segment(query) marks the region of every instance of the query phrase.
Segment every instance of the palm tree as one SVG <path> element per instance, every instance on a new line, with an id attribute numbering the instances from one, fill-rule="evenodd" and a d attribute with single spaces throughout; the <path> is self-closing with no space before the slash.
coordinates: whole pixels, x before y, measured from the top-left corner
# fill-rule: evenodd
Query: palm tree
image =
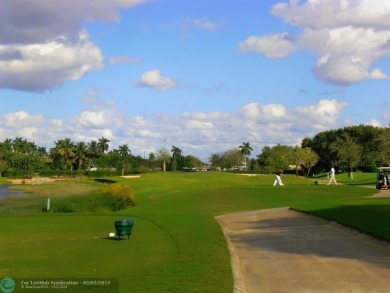
<path id="1" fill-rule="evenodd" d="M 243 153 L 244 159 L 244 163 L 246 167 L 247 165 L 247 156 L 250 156 L 252 151 L 253 151 L 253 148 L 251 147 L 249 142 L 242 142 L 244 143 L 240 146 L 239 147 L 241 150 L 242 155 Z"/>
<path id="2" fill-rule="evenodd" d="M 124 174 L 125 165 L 128 163 L 129 159 L 131 153 L 129 148 L 128 148 L 127 144 L 122 144 L 124 145 L 119 146 L 118 150 L 121 158 L 122 164 L 122 177 Z"/>
<path id="3" fill-rule="evenodd" d="M 37 154 L 38 147 L 37 146 L 34 142 L 27 142 L 25 146 L 24 156 L 25 170 L 28 170 L 29 168 L 30 163 L 36 159 L 38 157 Z"/>
<path id="4" fill-rule="evenodd" d="M 13 151 L 13 147 L 11 146 L 13 146 L 12 139 L 7 138 L 1 143 L 0 144 L 0 148 L 2 152 L 3 150 L 3 153 L 8 153 Z"/>
<path id="5" fill-rule="evenodd" d="M 14 152 L 24 153 L 27 147 L 27 140 L 25 140 L 21 137 L 16 137 L 13 141 L 13 146 Z"/>
<path id="6" fill-rule="evenodd" d="M 159 155 L 159 161 L 160 159 L 163 163 L 163 172 L 167 171 L 166 170 L 166 164 L 170 162 L 170 156 L 168 151 L 165 147 L 163 148 L 158 151 Z"/>
<path id="7" fill-rule="evenodd" d="M 175 158 L 182 156 L 182 150 L 179 148 L 175 146 L 172 146 L 171 153 L 172 151 L 172 157 Z"/>
<path id="8" fill-rule="evenodd" d="M 48 154 L 46 148 L 47 147 L 38 147 L 37 150 L 37 154 L 39 157 L 45 159 L 43 158 L 47 158 Z"/>
<path id="9" fill-rule="evenodd" d="M 154 162 L 156 159 L 156 155 L 154 153 L 150 153 L 149 156 L 148 160 L 149 166 L 150 168 L 154 169 Z"/>
<path id="10" fill-rule="evenodd" d="M 109 145 L 107 144 L 111 141 L 103 137 L 101 137 L 98 141 L 98 146 L 101 151 L 102 155 L 103 154 L 109 149 Z"/>
<path id="11" fill-rule="evenodd" d="M 72 159 L 73 159 L 75 155 L 74 153 L 76 148 L 74 144 L 70 139 L 71 138 L 64 138 L 66 139 L 59 140 L 55 143 L 56 145 L 54 150 L 55 154 L 60 156 L 64 158 L 67 169 L 71 168 L 72 170 Z"/>
<path id="12" fill-rule="evenodd" d="M 182 150 L 179 148 L 175 146 L 172 146 L 171 153 L 172 151 L 172 156 L 173 160 L 172 165 L 172 170 L 175 171 L 177 167 L 177 159 L 182 156 Z"/>
<path id="13" fill-rule="evenodd" d="M 93 140 L 86 146 L 88 147 L 87 154 L 90 160 L 88 166 L 89 167 L 93 166 L 94 164 L 94 159 L 95 159 L 100 156 L 99 155 L 100 151 L 97 141 Z"/>
<path id="14" fill-rule="evenodd" d="M 76 143 L 75 156 L 75 160 L 77 160 L 78 164 L 78 170 L 80 170 L 84 161 L 87 157 L 88 153 L 88 148 L 85 142 L 81 141 L 83 142 L 78 142 Z"/>

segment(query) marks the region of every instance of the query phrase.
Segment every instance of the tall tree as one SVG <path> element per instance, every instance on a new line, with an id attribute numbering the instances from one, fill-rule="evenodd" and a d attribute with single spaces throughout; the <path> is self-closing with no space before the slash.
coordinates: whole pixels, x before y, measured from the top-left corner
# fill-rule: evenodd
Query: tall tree
<path id="1" fill-rule="evenodd" d="M 156 156 L 153 152 L 151 153 L 149 153 L 148 160 L 148 164 L 151 169 L 154 169 L 155 166 Z"/>
<path id="2" fill-rule="evenodd" d="M 290 164 L 292 164 L 291 155 L 293 151 L 293 147 L 277 144 L 276 146 L 270 147 L 264 147 L 262 151 L 258 156 L 260 166 L 264 167 L 270 171 L 274 172 L 280 170 L 284 170 L 288 169 Z"/>
<path id="3" fill-rule="evenodd" d="M 384 128 L 383 131 L 380 136 L 380 150 L 378 151 L 379 157 L 379 162 L 376 163 L 380 166 L 390 166 L 390 125 L 389 123 L 389 127 Z"/>
<path id="4" fill-rule="evenodd" d="M 122 144 L 124 145 L 119 146 L 118 151 L 120 155 L 121 163 L 122 161 L 122 175 L 123 177 L 124 173 L 125 168 L 129 162 L 130 156 L 131 153 L 129 148 L 128 148 L 127 144 Z"/>
<path id="5" fill-rule="evenodd" d="M 1 150 L 0 152 L 0 177 L 2 177 L 2 172 L 3 172 L 9 168 L 9 166 L 6 161 L 3 157 Z"/>
<path id="6" fill-rule="evenodd" d="M 209 161 L 214 167 L 218 167 L 222 168 L 231 169 L 234 167 L 239 165 L 242 159 L 242 155 L 240 151 L 236 148 L 232 148 L 224 152 L 213 154 L 210 156 Z"/>
<path id="7" fill-rule="evenodd" d="M 75 150 L 74 155 L 75 153 L 75 159 L 77 162 L 77 166 L 78 170 L 81 170 L 84 162 L 87 158 L 88 154 L 88 148 L 85 142 L 81 141 L 76 143 Z"/>
<path id="8" fill-rule="evenodd" d="M 96 140 L 92 140 L 91 142 L 87 144 L 87 148 L 88 148 L 87 152 L 89 160 L 88 168 L 89 167 L 90 169 L 93 165 L 94 167 L 94 160 L 99 156 L 100 152 L 100 150 L 98 144 Z"/>
<path id="9" fill-rule="evenodd" d="M 72 142 L 70 138 L 64 138 L 66 139 L 61 139 L 56 142 L 55 143 L 54 153 L 59 156 L 63 158 L 64 158 L 66 167 L 68 169 L 72 169 L 72 161 L 74 157 L 75 153 L 75 146 L 73 142 Z"/>
<path id="10" fill-rule="evenodd" d="M 2 153 L 11 152 L 15 151 L 13 149 L 13 144 L 12 139 L 7 138 L 1 143 L 0 144 L 0 149 L 4 152 Z"/>
<path id="11" fill-rule="evenodd" d="M 109 148 L 109 144 L 107 144 L 111 141 L 106 138 L 102 137 L 98 140 L 98 147 L 100 150 L 103 155 Z"/>
<path id="12" fill-rule="evenodd" d="M 162 147 L 158 152 L 158 158 L 162 163 L 163 172 L 166 172 L 166 164 L 170 162 L 170 155 L 168 151 L 165 147 Z"/>
<path id="13" fill-rule="evenodd" d="M 354 167 L 357 167 L 360 161 L 362 154 L 362 147 L 353 140 L 348 133 L 344 133 L 339 137 L 337 138 L 335 142 L 331 145 L 331 149 L 336 152 L 339 158 L 340 162 L 345 164 L 348 170 L 350 177 L 352 177 L 352 172 Z"/>
<path id="14" fill-rule="evenodd" d="M 314 152 L 318 154 L 320 159 L 318 164 L 318 168 L 328 170 L 331 165 L 338 166 L 338 157 L 336 152 L 331 149 L 331 145 L 336 139 L 339 135 L 339 132 L 335 130 L 331 130 L 329 131 L 321 132 L 315 135 L 312 139 L 306 137 L 302 142 L 302 148 L 306 147 L 310 147 Z"/>
<path id="15" fill-rule="evenodd" d="M 171 153 L 172 151 L 172 165 L 171 167 L 173 171 L 176 171 L 179 158 L 182 157 L 182 150 L 179 148 L 175 146 L 172 146 Z"/>
<path id="16" fill-rule="evenodd" d="M 239 147 L 241 150 L 242 155 L 243 153 L 244 161 L 244 165 L 247 166 L 247 157 L 251 155 L 251 153 L 253 150 L 253 148 L 251 147 L 249 142 L 242 142 L 244 143 L 240 146 Z"/>
<path id="17" fill-rule="evenodd" d="M 307 147 L 305 148 L 301 148 L 300 153 L 301 160 L 301 164 L 307 169 L 306 177 L 308 177 L 312 168 L 316 165 L 319 160 L 319 157 L 311 148 Z"/>

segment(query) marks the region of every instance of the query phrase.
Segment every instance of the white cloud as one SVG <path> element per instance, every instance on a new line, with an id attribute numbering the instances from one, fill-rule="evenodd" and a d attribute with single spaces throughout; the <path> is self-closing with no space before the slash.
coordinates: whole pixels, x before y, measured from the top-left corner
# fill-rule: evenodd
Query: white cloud
<path id="1" fill-rule="evenodd" d="M 302 107 L 297 107 L 295 110 L 296 114 L 295 116 L 300 118 L 305 119 L 311 123 L 322 125 L 330 125 L 335 124 L 340 114 L 342 109 L 349 105 L 345 102 L 338 102 L 334 99 L 330 100 L 321 100 L 316 104 L 308 106 Z"/>
<path id="2" fill-rule="evenodd" d="M 238 110 L 238 114 L 243 117 L 247 119 L 255 119 L 261 121 L 273 121 L 277 120 L 284 119 L 287 113 L 286 109 L 283 105 L 277 104 L 271 104 L 263 106 L 257 103 L 251 103 L 242 107 Z"/>
<path id="3" fill-rule="evenodd" d="M 223 26 L 223 22 L 222 21 L 218 22 L 213 22 L 207 19 L 203 18 L 201 19 L 192 19 L 192 23 L 197 27 L 210 31 L 215 31 L 219 28 Z"/>
<path id="4" fill-rule="evenodd" d="M 52 0 L 3 0 L 0 12 L 0 23 L 2 29 L 0 39 L 0 44 L 24 44 L 45 43 L 49 40 L 53 40 L 61 36 L 71 38 L 78 35 L 82 22 L 108 22 L 120 20 L 119 9 L 127 9 L 139 4 L 147 2 L 147 0 L 111 0 L 89 1 L 70 0 L 64 1 L 56 1 L 54 6 Z"/>
<path id="5" fill-rule="evenodd" d="M 62 119 L 51 119 L 50 122 L 49 121 L 51 127 L 59 128 L 63 127 L 64 123 Z"/>
<path id="6" fill-rule="evenodd" d="M 40 126 L 44 123 L 44 119 L 43 115 L 40 114 L 36 115 L 31 115 L 29 114 L 25 111 L 17 111 L 19 112 L 9 113 L 0 118 L 0 125 L 3 125 L 12 129 L 17 129 L 25 127 L 35 126 L 36 127 Z"/>
<path id="7" fill-rule="evenodd" d="M 186 122 L 185 127 L 189 129 L 199 129 L 197 130 L 204 129 L 213 129 L 214 127 L 213 123 L 209 122 L 199 121 L 193 120 L 191 120 Z"/>
<path id="8" fill-rule="evenodd" d="M 19 45 L 0 46 L 0 51 L 13 50 L 20 53 L 20 58 L 4 60 L 0 60 L 0 87 L 28 91 L 42 91 L 62 85 L 67 80 L 76 80 L 83 76 L 87 72 L 101 68 L 103 59 L 101 51 L 90 42 L 87 32 L 83 31 L 79 34 L 78 41 L 71 44 L 68 43 L 66 39 L 53 41 L 41 44 Z"/>
<path id="9" fill-rule="evenodd" d="M 17 111 L 19 112 L 10 113 L 0 116 L 0 134 L 3 139 L 8 138 L 22 137 L 25 139 L 36 139 L 36 135 L 40 128 L 45 127 L 45 120 L 43 115 L 39 114 L 35 115 L 31 115 L 25 111 Z"/>
<path id="10" fill-rule="evenodd" d="M 379 121 L 375 119 L 373 119 L 365 123 L 365 125 L 368 125 L 376 127 L 380 127 L 381 125 Z"/>
<path id="11" fill-rule="evenodd" d="M 154 69 L 156 70 L 151 70 L 144 73 L 143 74 L 140 79 L 136 84 L 137 86 L 144 87 L 148 87 L 161 91 L 163 91 L 175 88 L 177 86 L 177 82 L 170 78 L 162 75 L 160 71 L 161 70 Z"/>
<path id="12" fill-rule="evenodd" d="M 197 18 L 187 17 L 184 19 L 182 19 L 173 23 L 173 24 L 166 25 L 167 28 L 178 28 L 184 35 L 188 35 L 192 29 L 196 28 L 208 31 L 216 31 L 225 25 L 223 21 L 212 21 L 206 18 Z"/>
<path id="13" fill-rule="evenodd" d="M 370 72 L 369 77 L 369 78 L 374 79 L 386 79 L 389 77 L 379 69 L 377 68 L 376 68 Z"/>
<path id="14" fill-rule="evenodd" d="M 318 60 L 313 69 L 314 76 L 323 81 L 338 85 L 347 85 L 360 82 L 366 79 L 385 79 L 389 76 L 379 68 L 371 68 L 374 63 L 382 58 L 390 56 L 390 2 L 386 0 L 373 1 L 369 0 L 358 0 L 354 1 L 340 0 L 329 0 L 325 1 L 310 0 L 306 1 L 294 1 L 278 3 L 272 9 L 272 13 L 292 25 L 301 29 L 301 33 L 296 35 L 289 33 L 282 33 L 264 36 L 251 36 L 237 46 L 241 52 L 252 51 L 263 54 L 270 58 L 287 58 L 292 52 L 301 50 L 308 51 L 318 55 Z"/>
<path id="15" fill-rule="evenodd" d="M 254 154 L 259 152 L 263 147 L 277 144 L 294 145 L 305 137 L 311 137 L 319 132 L 345 126 L 339 120 L 341 113 L 349 104 L 333 99 L 324 99 L 316 103 L 289 108 L 279 104 L 267 104 L 251 103 L 243 105 L 233 112 L 187 112 L 177 116 L 159 113 L 150 117 L 142 116 L 128 116 L 115 105 L 108 106 L 106 102 L 93 103 L 69 123 L 59 120 L 50 120 L 46 121 L 42 115 L 32 115 L 24 111 L 9 113 L 0 117 L 0 141 L 5 139 L 20 136 L 33 140 L 38 146 L 53 147 L 54 141 L 68 137 L 75 142 L 96 140 L 103 136 L 110 140 L 110 149 L 114 149 L 123 144 L 128 144 L 133 154 L 138 155 L 147 152 L 155 152 L 165 145 L 169 148 L 174 145 L 182 149 L 185 155 L 195 155 L 205 160 L 213 153 L 225 151 L 230 148 L 237 147 L 244 141 L 249 141 L 255 150 Z M 376 120 L 371 120 L 371 124 L 378 125 Z M 354 121 L 348 121 L 348 125 L 352 125 Z"/>
<path id="16" fill-rule="evenodd" d="M 254 51 L 258 53 L 262 53 L 270 58 L 284 58 L 288 57 L 290 53 L 294 50 L 294 43 L 289 34 L 285 33 L 280 34 L 276 34 L 262 37 L 252 36 L 248 38 L 243 42 L 239 43 L 239 51 L 241 52 Z"/>
<path id="17" fill-rule="evenodd" d="M 388 28 L 390 25 L 389 12 L 390 14 L 390 4 L 388 0 L 375 0 L 374 2 L 370 0 L 326 0 L 324 1 L 312 0 L 300 1 L 301 5 L 296 1 L 290 1 L 290 4 L 285 2 L 276 4 L 272 9 L 273 14 L 280 17 L 295 26 L 308 27 L 316 29 L 327 28 L 336 28 L 350 25 L 357 26 L 381 28 Z"/>
<path id="18" fill-rule="evenodd" d="M 146 0 L 123 0 L 81 1 L 75 0 L 57 1 L 54 6 L 51 0 L 3 0 L 0 12 L 0 88 L 6 88 L 27 91 L 41 91 L 50 90 L 62 85 L 66 81 L 80 79 L 85 73 L 102 68 L 103 57 L 101 50 L 91 42 L 87 32 L 81 29 L 82 22 L 116 21 L 120 19 L 119 11 L 148 1 Z"/>
<path id="19" fill-rule="evenodd" d="M 80 125 L 84 127 L 96 127 L 101 128 L 105 126 L 106 124 L 106 119 L 105 114 L 103 111 L 97 112 L 88 111 L 84 111 L 76 120 L 76 124 Z"/>

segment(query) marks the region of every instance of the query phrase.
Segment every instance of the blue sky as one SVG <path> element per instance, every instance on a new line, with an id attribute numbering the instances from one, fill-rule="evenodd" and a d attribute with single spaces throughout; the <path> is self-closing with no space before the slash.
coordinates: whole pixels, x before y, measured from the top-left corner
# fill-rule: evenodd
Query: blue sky
<path id="1" fill-rule="evenodd" d="M 311 137 L 321 131 L 353 125 L 365 124 L 383 127 L 390 124 L 390 2 L 386 0 L 311 0 L 307 1 L 255 0 L 238 1 L 228 0 L 134 0 L 86 1 L 72 0 L 57 2 L 46 0 L 4 0 L 0 9 L 0 139 L 20 137 L 33 141 L 40 146 L 53 147 L 55 141 L 68 137 L 75 142 L 97 140 L 102 136 L 109 139 L 111 149 L 127 143 L 133 154 L 142 156 L 159 150 L 165 145 L 169 148 L 174 145 L 182 149 L 185 155 L 193 154 L 204 160 L 214 153 L 236 148 L 244 142 L 250 142 L 254 150 L 253 155 L 259 154 L 264 146 L 278 144 L 297 145 L 304 137 Z"/>

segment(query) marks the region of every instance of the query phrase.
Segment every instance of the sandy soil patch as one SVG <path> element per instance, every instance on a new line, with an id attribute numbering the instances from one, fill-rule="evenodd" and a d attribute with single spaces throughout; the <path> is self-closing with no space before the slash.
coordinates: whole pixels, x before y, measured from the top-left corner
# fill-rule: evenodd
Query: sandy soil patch
<path id="1" fill-rule="evenodd" d="M 132 179 L 133 178 L 139 178 L 142 176 L 140 175 L 130 175 L 126 176 L 122 176 L 120 177 Z"/>

